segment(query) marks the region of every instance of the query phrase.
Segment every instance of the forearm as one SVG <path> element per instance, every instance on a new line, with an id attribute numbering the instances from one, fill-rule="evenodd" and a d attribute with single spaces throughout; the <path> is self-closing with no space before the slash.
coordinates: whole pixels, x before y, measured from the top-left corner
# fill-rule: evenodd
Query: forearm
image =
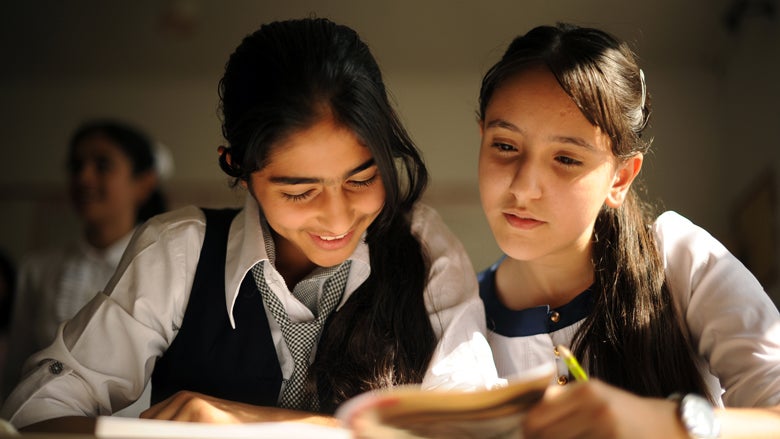
<path id="1" fill-rule="evenodd" d="M 331 416 L 309 412 L 270 407 L 254 407 L 256 415 L 260 418 L 268 422 L 279 422 L 290 421 L 310 423 L 318 425 L 336 427 L 340 425 L 340 421 Z"/>
<path id="2" fill-rule="evenodd" d="M 776 406 L 771 408 L 765 408 L 761 409 L 757 408 L 744 409 L 732 408 L 718 410 L 718 414 L 721 424 L 721 439 L 748 439 L 777 438 L 780 433 L 780 406 Z"/>
<path id="3" fill-rule="evenodd" d="M 333 417 L 316 413 L 250 404 L 227 400 L 189 391 L 180 391 L 163 401 L 152 406 L 139 416 L 143 418 L 192 422 L 221 423 L 276 422 L 301 422 L 334 427 L 339 425 L 339 421 Z"/>

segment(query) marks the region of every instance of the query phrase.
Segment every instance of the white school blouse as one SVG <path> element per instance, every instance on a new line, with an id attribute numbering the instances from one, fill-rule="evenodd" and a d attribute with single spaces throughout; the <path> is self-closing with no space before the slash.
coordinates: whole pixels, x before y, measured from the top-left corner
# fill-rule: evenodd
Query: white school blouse
<path id="1" fill-rule="evenodd" d="M 657 218 L 653 226 L 668 283 L 677 306 L 681 310 L 711 394 L 726 406 L 745 407 L 780 405 L 780 317 L 777 309 L 753 275 L 719 242 L 707 232 L 675 212 L 666 212 Z M 489 329 L 488 337 L 500 377 L 509 378 L 545 364 L 556 368 L 560 381 L 569 379 L 566 365 L 555 357 L 552 347 L 559 344 L 569 346 L 585 315 L 579 296 L 559 309 L 540 307 L 529 311 L 539 311 L 556 322 L 549 324 L 550 331 L 523 331 L 536 333 L 532 335 L 516 336 L 503 335 Z M 493 302 L 494 314 L 505 320 L 511 319 L 513 313 L 527 312 L 501 309 Z M 486 309 L 489 328 L 496 324 L 510 328 L 511 322 L 491 322 L 491 304 Z M 485 276 L 494 276 L 495 266 L 479 275 L 484 288 Z M 496 296 L 494 290 L 486 294 Z"/>
<path id="2" fill-rule="evenodd" d="M 88 244 L 83 238 L 59 247 L 38 251 L 27 255 L 20 266 L 14 311 L 11 330 L 10 349 L 5 379 L 3 383 L 5 391 L 10 391 L 19 379 L 19 370 L 26 359 L 35 352 L 51 344 L 59 326 L 62 322 L 73 317 L 92 297 L 104 288 L 118 266 L 120 259 L 132 236 L 131 232 L 106 249 L 97 249 Z"/>
<path id="3" fill-rule="evenodd" d="M 133 230 L 108 247 L 102 250 L 93 247 L 82 238 L 59 247 L 38 251 L 26 256 L 20 267 L 10 335 L 8 356 L 4 365 L 2 389 L 4 398 L 15 387 L 21 377 L 22 366 L 29 356 L 51 344 L 61 323 L 71 318 L 91 299 L 103 289 L 114 273 L 133 234 Z M 150 392 L 148 388 L 142 397 L 135 403 L 116 413 L 121 416 L 135 417 L 149 406 Z"/>
<path id="4" fill-rule="evenodd" d="M 134 236 L 114 276 L 103 293 L 99 294 L 72 319 L 61 326 L 52 345 L 32 356 L 26 363 L 27 376 L 8 398 L 0 414 L 18 428 L 53 417 L 106 415 L 124 407 L 139 396 L 151 374 L 156 359 L 163 354 L 175 337 L 185 312 L 205 232 L 205 217 L 200 209 L 190 206 L 152 218 Z M 420 240 L 430 260 L 429 280 L 425 293 L 425 302 L 434 331 L 439 340 L 423 382 L 423 387 L 473 389 L 491 387 L 498 382 L 490 350 L 485 337 L 484 313 L 473 269 L 465 250 L 434 210 L 419 204 L 413 211 L 412 232 Z M 269 259 L 263 242 L 271 237 L 263 235 L 257 203 L 248 195 L 244 207 L 231 224 L 228 240 L 225 280 L 226 290 L 225 305 L 231 324 L 235 326 L 232 311 L 239 287 L 246 274 L 257 262 Z M 293 296 L 276 269 L 267 275 L 271 289 L 285 307 L 291 321 L 303 321 L 313 319 L 311 311 Z M 351 256 L 352 264 L 340 307 L 370 273 L 368 245 L 362 242 Z M 283 376 L 288 379 L 294 367 L 279 327 L 271 314 L 266 310 Z"/>

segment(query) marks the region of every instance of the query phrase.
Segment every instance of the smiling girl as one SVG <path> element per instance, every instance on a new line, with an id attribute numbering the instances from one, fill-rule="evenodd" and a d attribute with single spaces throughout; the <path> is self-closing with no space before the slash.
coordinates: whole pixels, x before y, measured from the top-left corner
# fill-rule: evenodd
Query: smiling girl
<path id="1" fill-rule="evenodd" d="M 485 303 L 490 342 L 500 376 L 509 378 L 544 363 L 558 369 L 557 384 L 565 384 L 572 379 L 555 346 L 571 347 L 594 379 L 546 393 L 545 399 L 523 418 L 524 438 L 608 437 L 655 438 L 707 437 L 775 437 L 780 428 L 780 315 L 755 278 L 713 237 L 673 211 L 652 218 L 632 187 L 651 144 L 642 134 L 651 113 L 644 75 L 627 45 L 601 30 L 562 25 L 539 27 L 514 40 L 500 61 L 485 74 L 480 93 L 480 122 L 479 185 L 484 213 L 504 257 L 480 275 L 480 293 Z M 769 409 L 713 409 L 711 405 L 737 407 L 773 407 Z"/>
<path id="2" fill-rule="evenodd" d="M 29 375 L 8 400 L 1 413 L 19 427 L 55 418 L 33 428 L 92 423 L 63 417 L 108 415 L 134 400 L 151 377 L 153 406 L 141 416 L 163 419 L 227 422 L 312 418 L 312 413 L 330 413 L 344 400 L 365 391 L 400 384 L 421 383 L 426 387 L 484 387 L 496 374 L 484 335 L 484 316 L 475 276 L 466 253 L 435 212 L 417 202 L 427 182 L 427 168 L 389 103 L 378 66 L 367 47 L 353 30 L 321 18 L 269 23 L 245 38 L 229 59 L 220 86 L 223 134 L 228 145 L 219 148 L 219 166 L 249 193 L 241 211 L 186 208 L 150 220 L 137 232 L 113 279 L 102 293 L 61 329 L 53 345 L 31 358 Z"/>

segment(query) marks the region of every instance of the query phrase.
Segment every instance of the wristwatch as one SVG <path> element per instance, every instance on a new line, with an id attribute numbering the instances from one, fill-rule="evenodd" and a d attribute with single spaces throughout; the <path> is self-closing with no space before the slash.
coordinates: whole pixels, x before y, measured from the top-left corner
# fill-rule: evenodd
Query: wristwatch
<path id="1" fill-rule="evenodd" d="M 678 415 L 689 436 L 693 439 L 716 439 L 720 437 L 720 424 L 713 407 L 708 400 L 696 394 L 673 394 L 668 399 L 678 400 Z"/>

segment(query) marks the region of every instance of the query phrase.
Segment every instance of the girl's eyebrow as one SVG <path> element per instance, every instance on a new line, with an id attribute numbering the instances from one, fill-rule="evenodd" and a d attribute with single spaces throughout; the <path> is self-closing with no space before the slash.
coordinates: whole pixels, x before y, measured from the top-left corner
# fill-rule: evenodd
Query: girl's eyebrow
<path id="1" fill-rule="evenodd" d="M 578 137 L 564 136 L 552 136 L 551 140 L 561 143 L 573 144 L 584 148 L 593 151 L 598 150 L 592 145 L 588 142 L 582 138 Z"/>
<path id="2" fill-rule="evenodd" d="M 505 129 L 522 134 L 525 132 L 519 127 L 503 119 L 495 119 L 488 121 L 486 128 L 501 128 Z"/>
<path id="3" fill-rule="evenodd" d="M 324 183 L 325 179 L 321 178 L 311 177 L 276 176 L 271 176 L 268 180 L 272 183 L 280 185 L 312 184 Z M 375 159 L 371 158 L 346 173 L 343 178 L 346 179 L 375 165 Z"/>
<path id="4" fill-rule="evenodd" d="M 560 135 L 556 135 L 549 138 L 551 141 L 576 145 L 593 151 L 597 150 L 594 146 L 581 137 L 576 137 Z M 512 123 L 502 119 L 495 119 L 487 122 L 487 128 L 500 128 L 521 134 L 526 134 L 523 129 Z"/>

